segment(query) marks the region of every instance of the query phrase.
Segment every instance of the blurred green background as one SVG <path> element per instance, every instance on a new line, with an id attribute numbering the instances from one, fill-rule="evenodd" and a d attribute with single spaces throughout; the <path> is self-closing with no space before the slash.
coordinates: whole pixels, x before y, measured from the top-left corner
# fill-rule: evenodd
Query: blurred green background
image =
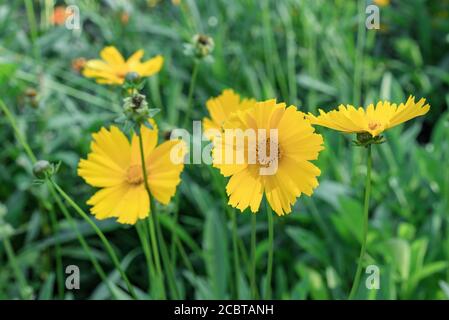
<path id="1" fill-rule="evenodd" d="M 82 77 L 77 68 L 78 58 L 93 59 L 105 45 L 115 45 L 126 57 L 142 47 L 147 58 L 160 53 L 165 59 L 163 70 L 149 81 L 144 89 L 152 106 L 162 109 L 156 118 L 163 133 L 182 124 L 193 61 L 183 54 L 183 46 L 196 32 L 213 36 L 215 43 L 212 63 L 201 63 L 194 98 L 194 119 L 200 119 L 206 115 L 205 101 L 228 87 L 244 95 L 261 100 L 275 97 L 304 111 L 328 110 L 342 103 L 364 105 L 382 99 L 403 103 L 409 95 L 426 98 L 432 107 L 428 114 L 386 133 L 387 143 L 374 147 L 374 171 L 368 242 L 368 261 L 380 268 L 380 290 L 359 289 L 357 297 L 376 299 L 449 299 L 449 0 L 380 1 L 380 30 L 367 30 L 365 9 L 372 1 L 324 0 L 253 0 L 77 1 L 82 29 L 78 32 L 52 22 L 54 7 L 73 4 L 62 1 L 1 0 L 0 5 L 0 97 L 15 115 L 20 129 L 39 158 L 62 163 L 56 180 L 86 210 L 85 200 L 95 191 L 76 175 L 77 162 L 88 153 L 91 133 L 112 122 L 121 104 L 119 88 L 102 86 Z M 273 282 L 273 297 L 279 299 L 346 299 L 352 283 L 362 235 L 362 216 L 363 186 L 366 169 L 363 149 L 352 147 L 351 137 L 316 128 L 324 136 L 326 147 L 316 164 L 321 168 L 320 184 L 312 198 L 300 197 L 291 215 L 275 219 L 275 248 Z M 94 271 L 65 218 L 57 211 L 58 231 L 53 233 L 48 213 L 55 205 L 45 186 L 33 184 L 32 165 L 18 142 L 4 114 L 0 114 L 0 210 L 7 214 L 0 224 L 8 223 L 14 230 L 11 240 L 21 269 L 36 299 L 110 299 L 109 292 Z M 176 277 L 183 298 L 224 299 L 233 297 L 233 268 L 230 223 L 221 195 L 225 191 L 214 188 L 213 179 L 222 179 L 205 165 L 191 165 L 184 170 L 178 192 L 180 204 L 161 207 L 164 236 L 170 245 L 175 233 L 184 250 L 184 256 L 175 253 Z M 109 220 L 97 223 L 112 242 L 131 281 L 139 292 L 145 291 L 148 283 L 145 261 L 135 229 Z M 76 264 L 81 269 L 81 290 L 58 292 L 56 282 L 55 247 L 58 243 L 61 247 L 63 265 Z M 19 286 L 0 243 L 0 299 L 19 298 Z M 123 285 L 96 235 L 86 223 L 77 218 L 77 222 L 112 282 Z M 257 218 L 257 262 L 258 282 L 261 289 L 266 269 L 267 233 L 266 216 L 262 211 Z M 237 215 L 241 253 L 249 251 L 250 212 Z M 244 272 L 239 282 L 239 298 L 249 298 L 248 278 Z M 246 270 L 249 263 L 242 254 L 242 270 Z M 121 298 L 129 298 L 123 289 Z"/>

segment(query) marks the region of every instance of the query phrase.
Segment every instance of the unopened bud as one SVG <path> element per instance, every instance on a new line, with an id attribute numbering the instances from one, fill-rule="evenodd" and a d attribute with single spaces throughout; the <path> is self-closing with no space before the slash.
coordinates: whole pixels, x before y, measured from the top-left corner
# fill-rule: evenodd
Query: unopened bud
<path id="1" fill-rule="evenodd" d="M 208 55 L 213 51 L 214 47 L 214 42 L 212 38 L 206 35 L 202 34 L 198 34 L 193 37 L 193 41 L 196 48 L 196 53 L 197 57 L 202 58 Z"/>
<path id="2" fill-rule="evenodd" d="M 125 81 L 131 83 L 138 83 L 140 80 L 140 75 L 136 72 L 128 72 L 125 77 Z"/>
<path id="3" fill-rule="evenodd" d="M 356 141 L 354 141 L 355 146 L 360 146 L 367 147 L 372 144 L 381 144 L 386 141 L 384 137 L 382 136 L 372 136 L 372 134 L 368 132 L 360 132 L 356 134 Z"/>
<path id="4" fill-rule="evenodd" d="M 40 160 L 36 162 L 33 167 L 33 174 L 39 179 L 43 179 L 47 173 L 52 173 L 53 169 L 52 165 L 46 160 Z"/>

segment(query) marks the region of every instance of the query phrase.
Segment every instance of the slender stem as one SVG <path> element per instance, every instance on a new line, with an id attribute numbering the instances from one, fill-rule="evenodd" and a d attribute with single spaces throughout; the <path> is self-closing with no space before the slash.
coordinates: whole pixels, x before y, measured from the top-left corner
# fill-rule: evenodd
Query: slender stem
<path id="1" fill-rule="evenodd" d="M 189 89 L 188 95 L 187 104 L 186 114 L 184 122 L 184 128 L 187 128 L 189 123 L 191 119 L 192 107 L 193 99 L 193 95 L 197 77 L 199 68 L 199 62 L 195 60 L 194 62 L 192 74 Z"/>
<path id="2" fill-rule="evenodd" d="M 179 299 L 179 292 L 176 284 L 175 273 L 172 265 L 170 262 L 167 247 L 165 243 L 159 221 L 157 217 L 157 213 L 156 210 L 153 210 L 154 221 L 155 221 L 158 240 L 159 244 L 161 248 L 161 254 L 165 269 L 167 270 L 170 289 L 174 298 L 175 299 Z"/>
<path id="3" fill-rule="evenodd" d="M 366 245 L 368 229 L 369 211 L 369 204 L 371 188 L 371 170 L 372 166 L 371 145 L 367 145 L 367 173 L 365 185 L 364 213 L 363 232 L 361 249 L 356 272 L 352 288 L 349 295 L 349 300 L 353 299 L 359 286 L 364 258 L 366 250 Z"/>
<path id="4" fill-rule="evenodd" d="M 79 230 L 77 225 L 71 216 L 68 210 L 62 201 L 62 200 L 51 183 L 47 178 L 46 183 L 50 192 L 52 195 L 64 216 L 74 231 L 82 247 L 91 261 L 94 268 L 100 277 L 105 283 L 111 293 L 111 295 L 118 299 L 118 297 L 103 269 L 87 243 L 87 242 L 82 234 Z"/>
<path id="5" fill-rule="evenodd" d="M 251 295 L 253 299 L 257 299 L 258 296 L 256 280 L 256 221 L 256 214 L 252 214 L 251 219 L 251 270 L 250 274 L 251 290 Z"/>
<path id="6" fill-rule="evenodd" d="M 136 230 L 138 234 L 142 246 L 142 250 L 144 254 L 146 260 L 148 271 L 148 291 L 150 292 L 151 288 L 153 288 L 152 283 L 152 282 L 155 278 L 155 275 L 154 270 L 155 272 L 154 261 L 153 256 L 152 256 L 149 244 L 149 238 L 147 229 L 145 225 L 142 225 L 138 222 L 136 225 Z M 156 289 L 154 292 L 154 297 L 156 297 Z"/>
<path id="7" fill-rule="evenodd" d="M 237 243 L 238 235 L 238 230 L 236 214 L 235 210 L 232 210 L 231 215 L 232 222 L 233 254 L 234 258 L 235 280 L 235 285 L 236 299 L 239 299 L 239 278 L 241 274 L 240 271 L 240 265 L 238 247 L 238 241 Z"/>
<path id="8" fill-rule="evenodd" d="M 28 297 L 26 292 L 29 287 L 25 278 L 22 272 L 17 263 L 16 257 L 12 246 L 8 236 L 4 236 L 3 242 L 11 267 L 12 268 L 19 285 L 20 289 L 20 294 L 22 298 L 23 299 L 27 299 L 31 297 Z"/>
<path id="9" fill-rule="evenodd" d="M 56 260 L 55 258 L 56 268 L 57 283 L 58 293 L 59 299 L 63 299 L 64 295 L 64 291 L 63 270 L 63 266 L 61 248 L 59 242 L 55 242 L 55 250 Z M 58 231 L 58 223 L 55 211 L 54 210 L 53 206 L 50 202 L 50 206 L 49 213 L 52 232 L 56 235 Z"/>
<path id="10" fill-rule="evenodd" d="M 125 282 L 127 286 L 129 292 L 134 299 L 137 299 L 137 296 L 128 278 L 123 270 L 121 266 L 118 258 L 114 250 L 102 231 L 76 203 L 72 199 L 69 195 L 67 195 L 63 189 L 52 179 L 48 178 L 50 182 L 55 188 L 56 190 L 69 204 L 94 230 L 97 234 L 108 252 L 111 258 L 113 263 L 119 272 L 122 278 Z"/>
<path id="11" fill-rule="evenodd" d="M 185 250 L 179 238 L 176 238 L 176 246 L 177 246 L 182 259 L 187 268 L 189 269 L 190 273 L 194 274 L 195 272 L 192 264 L 189 259 Z"/>
<path id="12" fill-rule="evenodd" d="M 161 288 L 162 295 L 162 299 L 166 299 L 166 292 L 164 282 L 164 275 L 162 271 L 161 263 L 158 245 L 157 244 L 157 239 L 155 225 L 153 216 L 153 212 L 151 212 L 147 219 L 149 231 L 150 233 L 150 238 L 151 246 L 153 251 L 156 268 L 159 278 L 159 280 Z M 150 201 L 151 203 L 151 198 Z"/>
<path id="13" fill-rule="evenodd" d="M 143 139 L 142 134 L 139 134 L 138 136 L 142 168 L 144 180 L 144 185 L 148 196 L 150 207 L 150 213 L 148 217 L 148 225 L 150 233 L 150 239 L 155 261 L 156 267 L 159 277 L 160 284 L 161 284 L 163 298 L 164 300 L 166 296 L 164 282 L 164 275 L 162 272 L 159 251 L 155 226 L 155 212 L 153 211 L 152 198 L 150 188 L 148 182 L 148 177 L 147 173 L 145 157 Z"/>
<path id="14" fill-rule="evenodd" d="M 268 255 L 267 270 L 266 281 L 265 298 L 267 299 L 271 299 L 271 283 L 273 263 L 274 246 L 273 243 L 274 236 L 273 215 L 272 210 L 267 200 L 266 204 L 266 208 L 268 221 Z"/>
<path id="15" fill-rule="evenodd" d="M 176 266 L 177 256 L 177 252 L 176 247 L 178 246 L 182 247 L 182 243 L 179 242 L 179 246 L 178 245 L 178 239 L 177 232 L 173 232 L 172 234 L 171 241 L 171 247 L 170 254 L 173 267 L 174 269 Z M 173 220 L 174 225 L 176 226 L 179 216 L 179 194 L 176 194 L 174 198 L 174 206 L 175 208 Z"/>
<path id="16" fill-rule="evenodd" d="M 37 26 L 34 8 L 33 2 L 30 0 L 25 0 L 25 4 L 27 15 L 28 22 L 30 30 L 31 35 L 31 39 L 33 47 L 33 51 L 35 58 L 39 63 L 40 61 L 40 53 L 37 42 L 38 34 Z"/>
<path id="17" fill-rule="evenodd" d="M 2 100 L 0 100 L 0 107 L 3 111 L 8 119 L 15 133 L 17 139 L 23 147 L 28 156 L 31 160 L 33 163 L 37 162 L 37 159 L 31 149 L 26 140 L 22 135 L 15 121 L 14 117 Z"/>

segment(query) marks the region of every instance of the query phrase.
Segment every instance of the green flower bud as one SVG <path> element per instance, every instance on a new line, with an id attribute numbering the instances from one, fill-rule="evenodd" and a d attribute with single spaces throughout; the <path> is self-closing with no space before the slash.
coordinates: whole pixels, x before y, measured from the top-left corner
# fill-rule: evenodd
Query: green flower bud
<path id="1" fill-rule="evenodd" d="M 40 160 L 36 162 L 33 167 L 33 174 L 39 179 L 43 179 L 47 173 L 52 174 L 53 170 L 53 167 L 48 161 L 44 160 Z"/>
<path id="2" fill-rule="evenodd" d="M 131 83 L 138 83 L 140 80 L 140 75 L 136 72 L 128 72 L 125 77 L 125 81 Z"/>
<path id="3" fill-rule="evenodd" d="M 196 56 L 199 58 L 203 58 L 212 53 L 212 52 L 214 48 L 214 42 L 212 38 L 206 35 L 202 34 L 198 34 L 193 37 L 193 43 L 196 49 Z"/>
<path id="4" fill-rule="evenodd" d="M 193 36 L 193 37 L 190 43 L 184 45 L 184 53 L 189 56 L 192 56 L 198 59 L 203 59 L 208 57 L 212 52 L 214 48 L 214 42 L 212 38 L 206 35 L 202 34 L 197 34 Z"/>
<path id="5" fill-rule="evenodd" d="M 385 138 L 382 136 L 377 136 L 373 137 L 370 132 L 361 132 L 356 134 L 356 141 L 353 141 L 356 146 L 361 146 L 366 147 L 371 144 L 380 144 L 384 142 L 385 142 Z"/>

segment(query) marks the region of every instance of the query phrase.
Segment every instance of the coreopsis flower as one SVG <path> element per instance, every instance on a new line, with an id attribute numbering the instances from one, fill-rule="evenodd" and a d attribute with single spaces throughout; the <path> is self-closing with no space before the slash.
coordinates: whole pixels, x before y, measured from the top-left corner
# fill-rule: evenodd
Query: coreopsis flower
<path id="1" fill-rule="evenodd" d="M 314 129 L 303 113 L 298 111 L 295 106 L 286 107 L 285 103 L 276 103 L 276 99 L 262 102 L 257 102 L 254 107 L 243 111 L 236 111 L 223 125 L 224 133 L 214 138 L 213 159 L 213 165 L 220 169 L 222 175 L 230 178 L 226 188 L 230 205 L 244 211 L 248 206 L 253 213 L 258 212 L 264 193 L 271 208 L 280 216 L 291 212 L 292 206 L 301 194 L 311 195 L 318 184 L 317 178 L 320 174 L 320 169 L 309 161 L 318 159 L 319 151 L 323 150 L 323 139 L 321 135 L 314 133 Z M 244 132 L 244 137 L 240 140 L 238 132 Z"/>
<path id="2" fill-rule="evenodd" d="M 84 76 L 96 79 L 97 83 L 115 85 L 121 85 L 123 84 L 128 73 L 135 73 L 142 77 L 149 77 L 159 72 L 163 64 L 163 57 L 159 55 L 146 61 L 142 62 L 141 60 L 145 52 L 141 49 L 137 51 L 126 60 L 123 57 L 119 51 L 113 46 L 107 46 L 100 53 L 102 60 L 96 59 L 87 61 L 83 71 Z"/>
<path id="3" fill-rule="evenodd" d="M 90 185 L 100 188 L 87 202 L 91 207 L 90 211 L 98 219 L 103 219 L 115 217 L 119 223 L 128 224 L 135 224 L 138 219 L 142 219 L 148 216 L 150 212 L 150 200 L 145 187 L 138 137 L 134 133 L 130 142 L 117 126 L 111 126 L 109 130 L 103 127 L 99 132 L 93 134 L 93 141 L 91 145 L 91 151 L 86 159 L 81 159 L 78 168 L 78 174 Z M 181 182 L 180 175 L 183 169 L 182 159 L 186 151 L 185 144 L 180 140 L 173 140 L 167 141 L 157 146 L 158 132 L 156 124 L 152 121 L 153 130 L 141 125 L 140 132 L 143 138 L 148 184 L 152 195 L 159 203 L 168 204 L 171 198 L 175 194 L 177 185 Z"/>
<path id="4" fill-rule="evenodd" d="M 416 117 L 426 114 L 430 108 L 429 104 L 425 104 L 424 97 L 415 103 L 415 98 L 410 96 L 406 103 L 402 103 L 398 105 L 387 101 L 380 101 L 375 105 L 371 104 L 365 109 L 361 107 L 357 109 L 350 105 L 345 106 L 340 105 L 337 110 L 333 110 L 326 113 L 320 109 L 320 115 L 317 117 L 310 113 L 307 115 L 313 125 L 317 125 L 324 126 L 329 128 L 347 133 L 367 134 L 373 138 L 377 137 L 386 130 Z"/>
<path id="5" fill-rule="evenodd" d="M 223 124 L 231 115 L 237 111 L 241 110 L 246 110 L 252 107 L 256 104 L 256 100 L 252 99 L 241 99 L 239 95 L 235 93 L 232 89 L 226 89 L 218 96 L 207 100 L 206 104 L 210 117 L 210 118 L 205 117 L 203 120 L 204 133 L 207 138 L 210 139 L 214 136 L 212 128 L 214 131 L 221 132 Z"/>

